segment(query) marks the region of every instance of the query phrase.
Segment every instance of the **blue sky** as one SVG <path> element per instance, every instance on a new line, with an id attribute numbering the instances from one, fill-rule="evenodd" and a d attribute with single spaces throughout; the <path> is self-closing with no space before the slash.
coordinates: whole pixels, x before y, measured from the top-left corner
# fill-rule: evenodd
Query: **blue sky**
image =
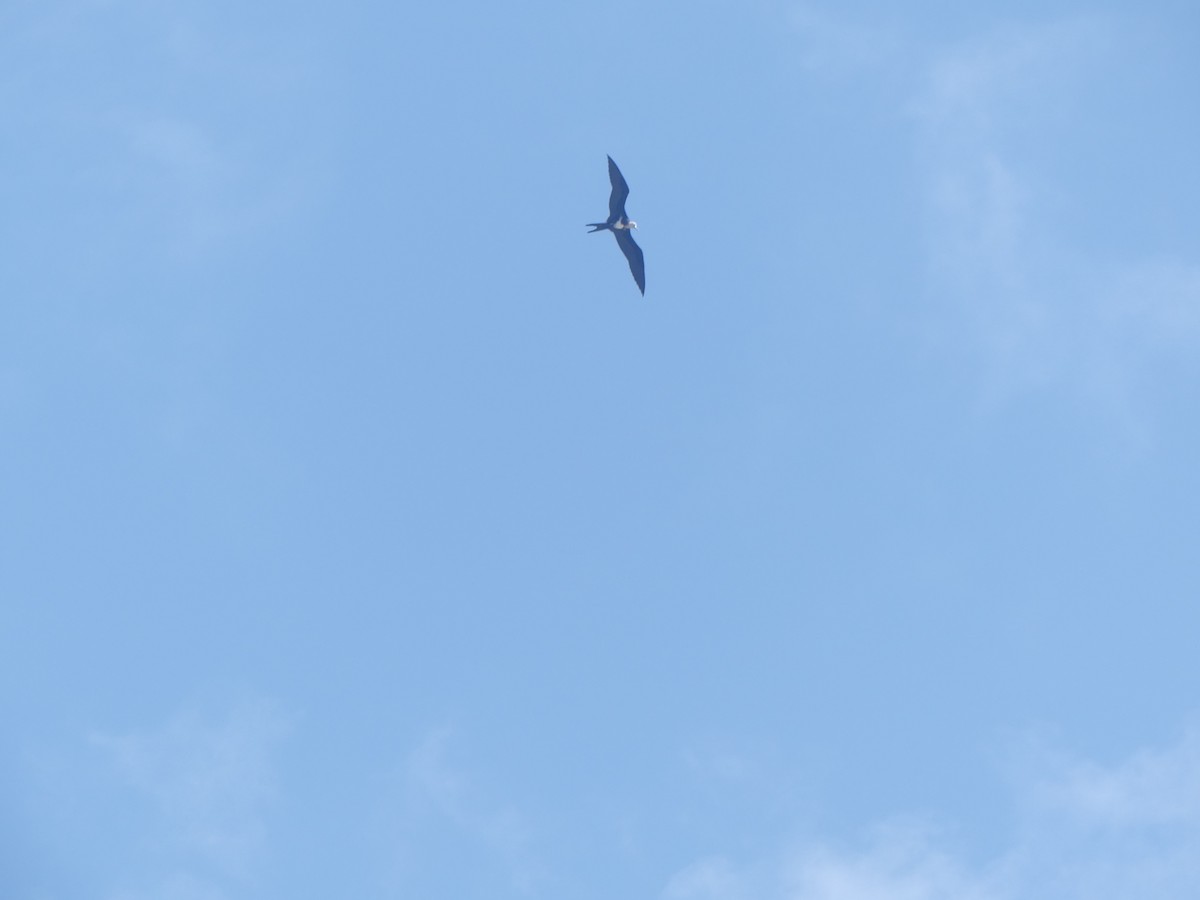
<path id="1" fill-rule="evenodd" d="M 0 699 L 0 872 L 6 897 L 201 900 L 350 896 L 698 900 L 1103 900 L 1192 897 L 1200 876 L 1200 553 L 1200 224 L 1199 15 L 1190 3 L 939 3 L 343 4 L 16 0 L 0 8 L 0 155 Z M 648 273 L 643 300 L 610 236 L 584 233 L 607 205 L 606 153 L 623 167 Z"/>

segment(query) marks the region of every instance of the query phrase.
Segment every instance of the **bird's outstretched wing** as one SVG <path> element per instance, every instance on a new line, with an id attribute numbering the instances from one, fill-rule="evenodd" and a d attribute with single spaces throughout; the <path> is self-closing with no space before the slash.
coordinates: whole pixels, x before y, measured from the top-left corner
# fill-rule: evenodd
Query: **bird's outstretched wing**
<path id="1" fill-rule="evenodd" d="M 637 245 L 628 229 L 619 229 L 614 231 L 617 242 L 628 261 L 631 272 L 638 287 L 643 296 L 645 291 L 645 281 L 644 260 L 641 248 Z"/>
<path id="2" fill-rule="evenodd" d="M 611 225 L 625 215 L 625 203 L 629 193 L 629 188 L 623 176 L 612 158 L 608 156 L 608 166 L 612 190 L 609 203 L 610 216 L 608 221 Z"/>

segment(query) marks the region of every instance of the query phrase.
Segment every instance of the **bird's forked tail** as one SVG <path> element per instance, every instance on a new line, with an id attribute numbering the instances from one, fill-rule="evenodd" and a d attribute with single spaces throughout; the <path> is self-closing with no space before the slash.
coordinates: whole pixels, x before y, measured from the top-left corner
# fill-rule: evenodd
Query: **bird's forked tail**
<path id="1" fill-rule="evenodd" d="M 587 233 L 593 233 L 601 230 L 605 230 L 609 228 L 608 223 L 588 223 L 586 227 L 590 228 L 592 230 Z"/>

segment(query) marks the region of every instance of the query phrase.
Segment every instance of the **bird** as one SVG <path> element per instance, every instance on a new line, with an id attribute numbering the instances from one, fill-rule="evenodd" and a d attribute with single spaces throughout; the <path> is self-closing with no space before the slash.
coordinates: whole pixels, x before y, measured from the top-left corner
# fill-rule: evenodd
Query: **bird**
<path id="1" fill-rule="evenodd" d="M 637 223 L 629 219 L 625 211 L 625 202 L 629 193 L 629 188 L 616 163 L 608 156 L 608 169 L 612 189 L 609 202 L 609 217 L 604 223 L 589 223 L 586 227 L 591 229 L 590 233 L 606 230 L 613 232 L 619 246 L 626 258 L 635 281 L 643 297 L 645 292 L 645 279 L 644 262 L 642 250 L 634 241 L 631 231 L 637 228 Z"/>

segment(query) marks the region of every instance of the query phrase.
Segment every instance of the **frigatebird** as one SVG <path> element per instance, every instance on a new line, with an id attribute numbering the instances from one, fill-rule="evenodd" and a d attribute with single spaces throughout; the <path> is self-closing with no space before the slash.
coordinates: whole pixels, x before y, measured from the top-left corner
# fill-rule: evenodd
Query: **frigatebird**
<path id="1" fill-rule="evenodd" d="M 609 217 L 605 223 L 589 223 L 587 227 L 592 229 L 590 233 L 605 230 L 612 231 L 620 248 L 627 259 L 633 277 L 643 296 L 645 289 L 645 278 L 643 252 L 633 239 L 631 231 L 637 228 L 637 223 L 628 218 L 625 211 L 625 202 L 629 193 L 628 185 L 613 159 L 608 156 L 608 169 L 612 189 L 609 202 Z"/>

